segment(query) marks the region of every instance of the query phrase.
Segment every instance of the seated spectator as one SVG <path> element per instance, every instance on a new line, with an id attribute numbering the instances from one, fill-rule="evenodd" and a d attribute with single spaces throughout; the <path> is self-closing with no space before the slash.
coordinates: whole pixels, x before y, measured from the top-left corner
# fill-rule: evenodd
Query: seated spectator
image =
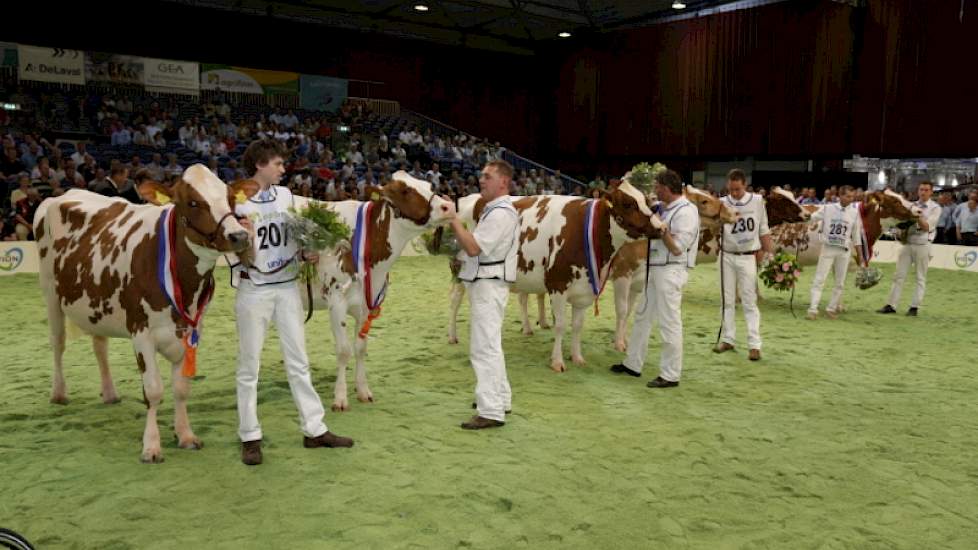
<path id="1" fill-rule="evenodd" d="M 132 140 L 133 144 L 138 145 L 147 146 L 151 144 L 151 140 L 147 132 L 145 125 L 139 125 L 135 131 L 132 136 Z"/>
<path id="2" fill-rule="evenodd" d="M 209 157 L 211 154 L 211 144 L 204 131 L 199 130 L 193 144 L 193 150 L 200 155 L 204 157 Z"/>
<path id="3" fill-rule="evenodd" d="M 233 182 L 247 178 L 245 171 L 239 167 L 236 159 L 231 159 L 226 167 L 222 169 L 223 171 L 222 180 L 229 182 Z"/>
<path id="4" fill-rule="evenodd" d="M 90 182 L 95 179 L 95 174 L 97 167 L 97 165 L 93 156 L 86 153 L 84 157 L 84 162 L 78 169 L 79 173 L 82 175 L 86 182 Z"/>
<path id="5" fill-rule="evenodd" d="M 178 130 L 179 140 L 186 147 L 192 148 L 197 134 L 197 132 L 192 124 L 190 120 L 186 120 L 183 126 Z"/>
<path id="6" fill-rule="evenodd" d="M 44 158 L 40 151 L 41 151 L 40 147 L 36 142 L 32 142 L 29 147 L 28 151 L 20 155 L 20 159 L 27 170 L 33 170 L 37 165 L 40 158 Z"/>
<path id="7" fill-rule="evenodd" d="M 121 165 L 117 165 L 111 169 L 109 176 L 96 181 L 91 187 L 91 191 L 110 197 L 121 197 L 133 203 L 143 203 L 134 185 L 128 178 L 128 168 Z"/>
<path id="8" fill-rule="evenodd" d="M 19 201 L 27 197 L 28 192 L 32 188 L 31 184 L 31 180 L 29 176 L 24 174 L 17 177 L 17 187 L 11 192 L 10 199 L 10 205 L 14 205 Z"/>
<path id="9" fill-rule="evenodd" d="M 28 189 L 25 197 L 17 201 L 13 206 L 13 217 L 15 224 L 15 230 L 18 240 L 34 240 L 32 223 L 34 218 L 34 215 L 41 201 L 41 197 L 36 189 Z"/>
<path id="10" fill-rule="evenodd" d="M 111 134 L 111 144 L 114 146 L 122 146 L 132 144 L 132 135 L 129 129 L 121 124 L 116 124 Z"/>
<path id="11" fill-rule="evenodd" d="M 52 184 L 52 196 L 57 196 L 62 193 L 54 193 L 55 186 L 67 189 L 81 186 L 85 186 L 86 182 L 85 178 L 75 169 L 74 162 L 69 159 L 66 163 L 63 173 L 59 179 L 55 180 Z"/>
<path id="12" fill-rule="evenodd" d="M 78 141 L 75 146 L 75 151 L 70 157 L 74 162 L 77 167 L 81 167 L 85 162 L 85 157 L 87 153 L 87 144 L 83 141 Z"/>
<path id="13" fill-rule="evenodd" d="M 20 161 L 15 147 L 6 147 L 4 151 L 4 157 L 0 163 L 0 177 L 8 181 L 14 178 L 22 172 L 26 171 L 24 164 Z"/>
<path id="14" fill-rule="evenodd" d="M 413 165 L 413 169 L 409 172 L 411 176 L 422 180 L 426 179 L 426 173 L 422 170 L 421 166 L 420 161 L 415 161 Z"/>
<path id="15" fill-rule="evenodd" d="M 40 157 L 38 160 L 38 165 L 34 167 L 30 174 L 32 181 L 39 181 L 46 184 L 55 179 L 56 171 L 51 168 L 47 157 Z"/>
<path id="16" fill-rule="evenodd" d="M 281 118 L 281 125 L 290 130 L 294 129 L 300 124 L 298 119 L 292 110 L 289 110 L 286 115 Z"/>

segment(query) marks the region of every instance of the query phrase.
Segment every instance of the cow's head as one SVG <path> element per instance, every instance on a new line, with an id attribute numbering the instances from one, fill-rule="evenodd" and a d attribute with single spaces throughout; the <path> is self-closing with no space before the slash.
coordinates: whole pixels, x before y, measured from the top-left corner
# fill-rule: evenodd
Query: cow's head
<path id="1" fill-rule="evenodd" d="M 431 188 L 430 182 L 415 178 L 406 172 L 402 170 L 393 174 L 391 181 L 379 189 L 379 196 L 371 197 L 371 200 L 384 200 L 393 208 L 396 217 L 402 218 L 422 227 L 431 227 L 448 222 L 447 213 L 451 206 L 450 202 L 435 194 Z"/>
<path id="2" fill-rule="evenodd" d="M 880 220 L 885 220 L 890 219 L 900 221 L 915 220 L 921 216 L 922 212 L 919 207 L 900 195 L 888 189 L 884 191 L 877 191 L 867 194 L 865 198 L 867 205 L 871 207 L 874 211 L 878 213 Z"/>
<path id="3" fill-rule="evenodd" d="M 738 216 L 737 212 L 731 208 L 718 198 L 706 192 L 689 185 L 684 186 L 684 196 L 697 208 L 701 221 L 701 226 L 707 226 L 712 227 L 722 223 L 724 224 L 736 222 Z"/>
<path id="4" fill-rule="evenodd" d="M 146 201 L 156 205 L 172 204 L 177 218 L 177 224 L 183 227 L 188 240 L 196 245 L 220 252 L 240 252 L 250 246 L 249 233 L 239 224 L 233 213 L 232 204 L 245 201 L 259 190 L 259 184 L 251 180 L 242 180 L 230 186 L 226 185 L 204 165 L 196 164 L 186 169 L 180 182 L 169 188 L 151 180 L 140 184 L 138 191 Z"/>
<path id="5" fill-rule="evenodd" d="M 806 221 L 810 218 L 811 214 L 802 207 L 796 200 L 794 196 L 791 192 L 776 186 L 771 191 L 766 200 L 765 206 L 768 219 L 768 225 L 772 227 L 785 223 L 792 223 Z"/>
<path id="6" fill-rule="evenodd" d="M 625 180 L 618 187 L 609 192 L 603 192 L 602 196 L 606 200 L 610 210 L 612 218 L 625 232 L 630 239 L 653 238 L 660 238 L 663 225 L 658 216 L 654 215 L 644 194 Z"/>

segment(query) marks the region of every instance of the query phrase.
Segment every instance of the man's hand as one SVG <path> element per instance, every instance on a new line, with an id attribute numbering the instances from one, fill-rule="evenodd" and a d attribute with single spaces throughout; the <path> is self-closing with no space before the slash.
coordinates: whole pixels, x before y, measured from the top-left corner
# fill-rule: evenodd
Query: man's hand
<path id="1" fill-rule="evenodd" d="M 319 259 L 319 254 L 316 252 L 303 252 L 301 255 L 303 260 L 307 263 L 314 264 L 318 263 Z"/>
<path id="2" fill-rule="evenodd" d="M 251 219 L 247 217 L 243 217 L 238 219 L 239 224 L 251 235 L 254 236 L 255 232 Z"/>
<path id="3" fill-rule="evenodd" d="M 918 222 L 918 226 L 921 230 L 925 231 L 929 231 L 929 226 L 926 220 L 922 217 L 921 216 Z"/>
<path id="4" fill-rule="evenodd" d="M 447 201 L 447 204 L 442 206 L 445 216 L 449 220 L 453 220 L 457 218 L 458 213 L 454 202 L 446 197 L 442 196 L 442 198 Z"/>

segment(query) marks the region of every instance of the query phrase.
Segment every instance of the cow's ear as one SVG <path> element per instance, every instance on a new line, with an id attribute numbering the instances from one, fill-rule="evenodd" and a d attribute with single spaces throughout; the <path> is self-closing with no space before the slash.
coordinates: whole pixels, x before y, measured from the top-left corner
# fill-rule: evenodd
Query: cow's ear
<path id="1" fill-rule="evenodd" d="M 228 191 L 229 203 L 232 205 L 242 204 L 259 191 L 260 185 L 252 179 L 240 180 L 228 186 Z"/>
<path id="2" fill-rule="evenodd" d="M 172 189 L 154 181 L 145 181 L 138 186 L 138 192 L 141 198 L 147 202 L 159 206 L 165 205 L 172 202 Z"/>

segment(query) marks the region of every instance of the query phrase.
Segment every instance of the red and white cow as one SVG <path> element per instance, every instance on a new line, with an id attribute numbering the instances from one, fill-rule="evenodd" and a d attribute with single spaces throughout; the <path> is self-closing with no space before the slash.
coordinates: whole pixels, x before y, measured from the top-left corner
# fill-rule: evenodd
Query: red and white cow
<path id="1" fill-rule="evenodd" d="M 72 190 L 59 197 L 44 200 L 33 219 L 40 257 L 40 284 L 47 306 L 54 365 L 51 402 L 65 405 L 68 400 L 62 365 L 66 331 L 66 318 L 92 337 L 102 382 L 102 400 L 110 404 L 118 401 L 108 366 L 108 338 L 129 338 L 133 344 L 148 409 L 141 458 L 143 462 L 157 463 L 163 461 L 156 415 L 163 395 L 163 385 L 155 354 L 160 353 L 171 363 L 175 414 L 174 428 L 181 448 L 199 449 L 203 445 L 190 428 L 187 412 L 190 380 L 180 372 L 187 350 L 183 341 L 193 324 L 176 311 L 159 283 L 161 213 L 170 212 L 172 216 L 170 253 L 174 286 L 178 287 L 190 318 L 198 318 L 199 307 L 214 288 L 213 270 L 220 254 L 250 247 L 248 234 L 232 215 L 231 202 L 251 196 L 259 187 L 249 180 L 228 187 L 202 164 L 188 167 L 179 183 L 170 188 L 149 181 L 138 188 L 142 197 L 157 204 L 134 205 L 121 198 L 109 198 L 82 190 Z M 166 209 L 158 203 L 171 203 Z"/>
<path id="2" fill-rule="evenodd" d="M 447 221 L 446 214 L 451 203 L 433 193 L 429 182 L 414 178 L 404 171 L 397 171 L 391 181 L 376 191 L 377 197 L 367 212 L 365 202 L 352 200 L 324 203 L 330 210 L 335 211 L 352 230 L 356 228 L 358 211 L 363 210 L 365 218 L 362 226 L 366 228 L 359 267 L 353 246 L 343 246 L 333 253 L 321 253 L 318 265 L 318 279 L 313 289 L 313 309 L 329 309 L 337 359 L 337 375 L 332 411 L 345 411 L 350 409 L 347 395 L 346 368 L 351 356 L 355 354 L 355 385 L 358 399 L 362 402 L 373 402 L 373 395 L 368 386 L 365 359 L 367 344 L 366 331 L 362 330 L 370 314 L 365 288 L 367 269 L 369 266 L 371 303 L 381 293 L 389 272 L 407 244 L 419 235 L 437 225 Z M 354 317 L 356 334 L 352 348 L 348 337 L 345 320 L 348 316 Z M 302 208 L 309 199 L 296 198 L 296 206 Z M 307 294 L 302 291 L 304 304 L 308 302 Z"/>
<path id="3" fill-rule="evenodd" d="M 554 315 L 554 340 L 550 367 L 558 373 L 566 370 L 562 349 L 562 338 L 566 327 L 565 310 L 569 302 L 572 308 L 572 333 L 571 356 L 575 364 L 585 364 L 581 348 L 581 333 L 585 312 L 596 300 L 589 281 L 585 245 L 585 219 L 592 200 L 578 197 L 550 195 L 518 198 L 514 204 L 520 216 L 520 235 L 516 281 L 511 291 L 522 294 L 549 294 Z M 626 182 L 598 200 L 595 212 L 595 241 L 600 254 L 598 276 L 601 281 L 607 277 L 611 258 L 618 249 L 627 242 L 658 235 L 662 222 L 651 211 L 643 194 Z M 463 291 L 456 282 L 450 319 L 450 339 L 457 341 L 455 322 Z M 485 203 L 476 194 L 460 200 L 460 211 L 473 201 L 472 218 L 477 220 Z M 524 330 L 529 323 L 524 318 Z"/>

